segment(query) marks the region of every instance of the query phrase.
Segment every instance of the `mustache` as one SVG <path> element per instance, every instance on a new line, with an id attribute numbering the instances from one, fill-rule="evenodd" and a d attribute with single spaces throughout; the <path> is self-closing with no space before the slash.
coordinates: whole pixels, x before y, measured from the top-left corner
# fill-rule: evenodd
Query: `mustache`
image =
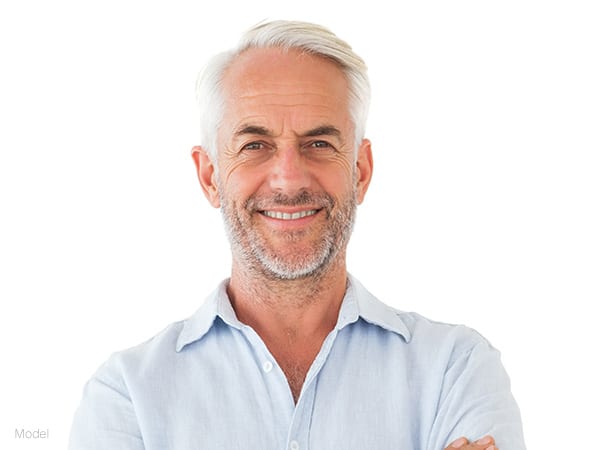
<path id="1" fill-rule="evenodd" d="M 252 211 L 264 211 L 279 206 L 295 207 L 298 206 L 310 206 L 319 209 L 324 208 L 328 210 L 332 209 L 335 203 L 334 198 L 325 193 L 315 193 L 305 190 L 303 190 L 294 196 L 290 196 L 279 192 L 269 196 L 264 196 L 254 195 L 247 199 L 244 205 L 245 209 Z"/>

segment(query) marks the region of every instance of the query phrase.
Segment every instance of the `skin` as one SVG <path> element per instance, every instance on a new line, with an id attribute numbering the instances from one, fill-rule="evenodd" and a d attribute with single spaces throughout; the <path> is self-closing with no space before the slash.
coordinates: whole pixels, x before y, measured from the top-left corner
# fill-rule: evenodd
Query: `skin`
<path id="1" fill-rule="evenodd" d="M 249 49 L 238 56 L 225 72 L 223 80 L 224 116 L 217 134 L 218 152 L 214 162 L 203 147 L 194 147 L 192 153 L 201 187 L 211 205 L 221 209 L 229 232 L 232 251 L 232 272 L 227 291 L 238 319 L 257 332 L 286 375 L 294 401 L 298 401 L 306 374 L 330 331 L 334 328 L 347 285 L 346 250 L 355 207 L 364 200 L 373 172 L 371 145 L 365 138 L 355 149 L 353 124 L 349 114 L 347 81 L 339 67 L 327 59 L 292 50 L 270 49 Z M 312 215 L 291 220 L 266 216 L 276 213 L 295 214 L 308 212 Z M 462 449 L 488 449 L 464 442 Z"/>
<path id="2" fill-rule="evenodd" d="M 454 441 L 444 450 L 498 450 L 498 446 L 497 448 L 493 437 L 488 435 L 478 440 L 473 442 L 469 442 L 467 438 L 462 437 Z"/>

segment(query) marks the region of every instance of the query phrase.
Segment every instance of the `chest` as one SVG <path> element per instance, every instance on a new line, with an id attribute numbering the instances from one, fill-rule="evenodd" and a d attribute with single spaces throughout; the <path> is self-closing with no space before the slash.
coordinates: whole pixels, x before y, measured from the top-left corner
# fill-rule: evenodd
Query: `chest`
<path id="1" fill-rule="evenodd" d="M 307 375 L 317 356 L 323 344 L 322 340 L 318 340 L 292 344 L 272 343 L 266 343 L 266 344 L 285 376 L 295 404 L 298 400 Z"/>
<path id="2" fill-rule="evenodd" d="M 140 424 L 146 450 L 237 449 L 259 448 L 264 450 L 292 448 L 307 449 L 344 448 L 349 450 L 415 448 L 423 448 L 424 433 L 430 430 L 434 411 L 428 410 L 421 378 L 417 384 L 411 375 L 411 364 L 401 348 L 374 336 L 349 336 L 335 340 L 327 338 L 320 349 L 313 349 L 298 357 L 298 353 L 269 349 L 255 338 L 229 333 L 210 336 L 198 348 L 188 347 L 189 351 L 178 354 L 179 359 L 171 365 L 174 374 L 173 378 L 143 377 L 144 388 L 133 399 L 137 411 L 151 411 Z M 154 396 L 143 395 L 153 391 Z"/>
<path id="3" fill-rule="evenodd" d="M 308 372 L 313 361 L 311 360 L 300 360 L 291 358 L 281 359 L 276 358 L 278 363 L 285 375 L 290 390 L 295 403 L 297 403 Z"/>
<path id="4" fill-rule="evenodd" d="M 387 380 L 378 379 L 376 373 L 330 371 L 326 368 L 307 379 L 301 396 L 291 403 L 289 392 L 294 390 L 292 377 L 284 377 L 280 371 L 273 369 L 258 380 L 242 375 L 235 380 L 223 376 L 219 381 L 213 379 L 209 385 L 213 393 L 208 400 L 206 392 L 198 391 L 177 403 L 187 408 L 163 408 L 161 412 L 160 427 L 150 426 L 143 431 L 147 450 L 228 449 L 251 449 L 276 450 L 293 448 L 306 449 L 343 448 L 349 450 L 415 448 L 422 448 L 415 433 L 419 405 L 407 397 L 385 387 Z M 172 433 L 155 434 L 165 423 Z M 302 388 L 302 383 L 297 383 L 298 394 Z M 170 436 L 171 440 L 165 443 L 164 436 Z"/>

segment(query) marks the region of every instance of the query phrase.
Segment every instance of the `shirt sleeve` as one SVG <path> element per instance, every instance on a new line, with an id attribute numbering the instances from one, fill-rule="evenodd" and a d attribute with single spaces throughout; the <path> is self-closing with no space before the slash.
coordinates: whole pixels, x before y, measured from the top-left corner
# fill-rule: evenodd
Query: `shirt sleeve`
<path id="1" fill-rule="evenodd" d="M 437 414 L 430 434 L 428 450 L 443 450 L 452 442 L 463 435 L 471 441 L 476 440 L 486 435 L 492 435 L 499 450 L 525 450 L 525 446 L 519 409 L 510 389 L 510 380 L 500 360 L 500 353 L 478 334 L 478 341 L 470 350 L 466 351 L 449 364 L 443 381 Z"/>
<path id="2" fill-rule="evenodd" d="M 69 441 L 69 450 L 144 450 L 144 446 L 133 405 L 130 398 L 125 384 L 114 366 L 114 360 L 109 360 L 86 384 L 81 402 L 75 414 Z"/>

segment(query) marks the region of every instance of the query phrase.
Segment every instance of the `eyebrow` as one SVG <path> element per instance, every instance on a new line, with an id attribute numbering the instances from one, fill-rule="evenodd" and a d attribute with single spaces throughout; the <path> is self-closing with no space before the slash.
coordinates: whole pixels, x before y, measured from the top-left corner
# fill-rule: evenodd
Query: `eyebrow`
<path id="1" fill-rule="evenodd" d="M 299 136 L 304 137 L 332 136 L 337 138 L 341 138 L 341 131 L 333 125 L 323 125 L 307 131 Z M 269 137 L 273 135 L 272 131 L 262 126 L 245 124 L 240 126 L 234 134 L 237 137 L 245 135 L 252 135 L 265 136 Z"/>
<path id="2" fill-rule="evenodd" d="M 340 130 L 333 126 L 329 125 L 323 125 L 325 126 L 320 126 L 316 128 L 312 129 L 301 135 L 303 137 L 332 136 L 337 138 L 341 138 L 341 134 Z"/>
<path id="3" fill-rule="evenodd" d="M 268 136 L 272 136 L 271 131 L 264 127 L 260 126 L 252 125 L 248 125 L 244 124 L 238 128 L 234 134 L 237 137 L 250 134 L 253 135 Z"/>

